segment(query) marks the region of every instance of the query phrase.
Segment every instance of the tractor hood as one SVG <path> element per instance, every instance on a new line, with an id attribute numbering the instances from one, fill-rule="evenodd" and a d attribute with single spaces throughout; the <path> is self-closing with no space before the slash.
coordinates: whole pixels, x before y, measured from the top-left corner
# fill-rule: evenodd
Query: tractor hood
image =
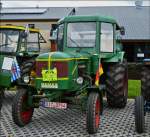
<path id="1" fill-rule="evenodd" d="M 76 60 L 89 59 L 90 58 L 90 54 L 88 53 L 81 53 L 75 52 L 71 53 L 57 52 L 51 52 L 49 53 L 45 53 L 38 56 L 36 60 L 39 61 L 49 61 L 47 60 L 54 61 L 63 61 L 72 60 Z"/>
<path id="2" fill-rule="evenodd" d="M 60 90 L 73 89 L 78 86 L 75 85 L 75 79 L 77 79 L 78 75 L 78 65 L 80 61 L 80 63 L 87 62 L 90 58 L 90 54 L 88 53 L 82 53 L 84 54 L 78 53 L 73 53 L 55 52 L 49 52 L 51 53 L 46 53 L 39 55 L 36 59 L 36 88 L 39 89 L 51 89 Z"/>

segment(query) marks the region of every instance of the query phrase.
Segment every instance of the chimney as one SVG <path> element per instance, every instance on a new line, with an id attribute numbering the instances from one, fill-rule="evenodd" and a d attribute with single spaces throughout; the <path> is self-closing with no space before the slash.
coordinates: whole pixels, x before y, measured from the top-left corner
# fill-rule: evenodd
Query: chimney
<path id="1" fill-rule="evenodd" d="M 143 0 L 135 0 L 135 3 L 136 9 L 141 9 L 143 4 Z"/>

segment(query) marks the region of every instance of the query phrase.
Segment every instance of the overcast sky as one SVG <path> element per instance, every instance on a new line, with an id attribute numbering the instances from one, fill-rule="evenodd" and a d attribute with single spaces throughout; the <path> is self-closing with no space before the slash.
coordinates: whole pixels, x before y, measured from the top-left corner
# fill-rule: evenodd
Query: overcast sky
<path id="1" fill-rule="evenodd" d="M 102 1 L 104 0 L 90 1 L 83 0 L 81 1 L 74 1 L 76 0 L 68 1 L 56 1 L 58 0 L 52 1 L 44 1 L 46 0 L 40 1 L 33 1 L 25 0 L 27 1 L 20 0 L 16 1 L 10 0 L 9 1 L 5 0 L 1 0 L 3 5 L 3 7 L 37 7 L 35 6 L 44 7 L 72 7 L 89 6 L 134 6 L 135 4 L 135 0 L 128 0 L 124 1 L 118 0 L 114 1 L 108 0 Z M 143 5 L 146 6 L 150 6 L 150 0 L 143 0 Z"/>

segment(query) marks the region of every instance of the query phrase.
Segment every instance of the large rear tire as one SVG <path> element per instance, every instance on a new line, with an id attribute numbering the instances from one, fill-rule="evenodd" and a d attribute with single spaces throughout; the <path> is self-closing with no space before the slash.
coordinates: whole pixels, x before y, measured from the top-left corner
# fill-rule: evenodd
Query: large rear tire
<path id="1" fill-rule="evenodd" d="M 141 76 L 142 77 L 141 80 L 141 89 L 142 95 L 146 101 L 150 101 L 150 67 L 149 69 L 146 67 L 144 67 L 142 71 Z"/>
<path id="2" fill-rule="evenodd" d="M 142 133 L 144 130 L 145 119 L 144 116 L 144 101 L 143 96 L 138 96 L 137 98 L 136 96 L 135 103 L 135 124 L 136 130 L 138 133 Z"/>
<path id="3" fill-rule="evenodd" d="M 126 106 L 128 94 L 128 74 L 127 63 L 125 62 L 121 62 L 123 63 L 119 63 L 114 65 L 110 67 L 107 73 L 106 88 L 106 92 L 107 102 L 110 107 L 122 108 Z"/>
<path id="4" fill-rule="evenodd" d="M 25 126 L 27 124 L 31 121 L 34 109 L 35 108 L 33 108 L 29 106 L 28 105 L 27 103 L 28 99 L 27 90 L 22 88 L 20 89 L 19 89 L 14 98 L 12 106 L 12 116 L 13 120 L 15 123 L 16 124 L 21 127 Z"/>
<path id="5" fill-rule="evenodd" d="M 101 108 L 100 104 L 101 106 L 100 102 L 100 98 L 99 94 L 95 92 L 93 92 L 89 93 L 89 95 L 87 104 L 87 108 L 86 121 L 87 130 L 89 134 L 93 134 L 96 133 L 99 127 L 100 121 L 100 108 Z"/>
<path id="6" fill-rule="evenodd" d="M 35 65 L 35 60 L 33 59 L 29 59 L 31 60 L 28 60 L 22 63 L 21 68 L 21 82 L 24 82 L 24 77 L 29 77 L 29 82 L 27 82 L 30 83 L 30 79 L 31 71 L 34 69 Z M 26 84 L 27 84 L 27 83 L 26 83 Z"/>

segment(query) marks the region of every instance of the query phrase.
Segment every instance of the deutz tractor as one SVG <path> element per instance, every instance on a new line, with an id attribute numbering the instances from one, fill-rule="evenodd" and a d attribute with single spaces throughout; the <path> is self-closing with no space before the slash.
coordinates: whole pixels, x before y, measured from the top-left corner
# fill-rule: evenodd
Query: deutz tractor
<path id="1" fill-rule="evenodd" d="M 12 111 L 12 116 L 15 123 L 20 126 L 24 126 L 30 122 L 35 108 L 40 106 L 58 109 L 65 109 L 71 106 L 70 104 L 74 103 L 80 104 L 85 111 L 86 109 L 86 125 L 88 133 L 92 134 L 97 132 L 100 122 L 100 115 L 103 109 L 103 91 L 106 91 L 106 94 L 108 105 L 112 107 L 122 108 L 126 106 L 127 101 L 128 81 L 127 68 L 127 64 L 124 58 L 124 54 L 120 41 L 120 32 L 124 35 L 124 27 L 120 27 L 114 19 L 110 17 L 92 16 L 68 16 L 58 22 L 57 35 L 57 52 L 53 52 L 49 53 L 41 54 L 36 58 L 35 74 L 34 81 L 29 84 L 21 86 L 16 95 L 13 102 Z M 30 79 L 25 79 L 25 81 L 30 81 Z"/>
<path id="2" fill-rule="evenodd" d="M 0 26 L 0 109 L 2 105 L 2 100 L 4 93 L 4 89 L 7 88 L 13 87 L 14 86 L 19 84 L 17 83 L 23 83 L 23 82 L 25 79 L 31 72 L 32 67 L 34 66 L 35 58 L 39 55 L 40 49 L 40 43 L 41 43 L 45 42 L 44 38 L 43 38 L 38 29 L 30 28 L 28 26 L 24 27 L 18 26 L 7 25 L 5 26 Z"/>
<path id="3" fill-rule="evenodd" d="M 150 67 L 149 62 L 150 64 L 150 59 L 145 58 L 143 61 L 143 66 L 144 66 L 141 73 L 141 96 L 136 97 L 135 102 L 135 124 L 136 130 L 139 134 L 140 133 L 144 132 L 145 124 L 144 126 L 145 122 L 145 117 L 144 117 L 148 111 L 149 113 L 150 111 Z"/>

